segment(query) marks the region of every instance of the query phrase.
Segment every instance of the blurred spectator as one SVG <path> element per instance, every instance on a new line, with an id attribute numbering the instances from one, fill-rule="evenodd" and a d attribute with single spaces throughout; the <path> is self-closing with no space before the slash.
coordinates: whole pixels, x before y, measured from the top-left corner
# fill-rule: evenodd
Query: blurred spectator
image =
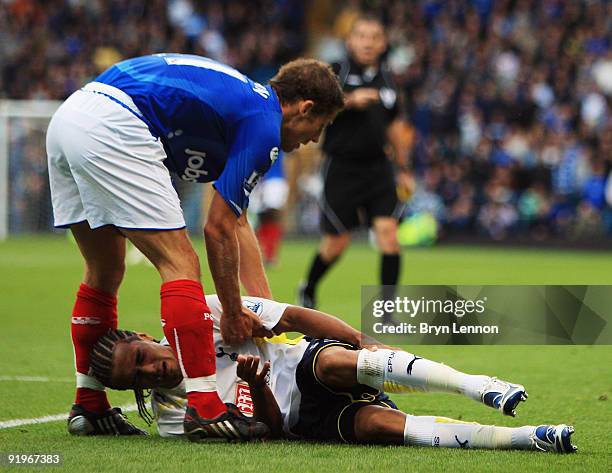
<path id="1" fill-rule="evenodd" d="M 194 0 L 0 0 L 0 99 L 47 99 L 62 100 L 114 63 L 130 57 L 162 52 L 178 52 L 204 55 L 233 65 L 255 80 L 265 81 L 275 74 L 281 64 L 301 54 L 305 43 L 303 0 L 258 0 L 246 2 L 238 0 L 201 2 Z M 10 233 L 44 231 L 51 229 L 44 145 L 44 122 L 36 133 L 29 131 L 26 121 L 12 124 L 18 134 L 10 143 Z M 178 187 L 189 229 L 197 234 L 201 233 L 201 214 L 203 187 L 180 183 Z"/>
<path id="2" fill-rule="evenodd" d="M 0 98 L 27 99 L 63 99 L 115 61 L 134 56 L 166 51 L 202 54 L 231 64 L 258 81 L 268 77 L 283 62 L 302 53 L 309 41 L 325 58 L 336 61 L 343 52 L 343 36 L 360 10 L 374 9 L 384 19 L 389 40 L 388 60 L 397 82 L 404 90 L 407 113 L 415 128 L 413 161 L 419 186 L 410 207 L 433 211 L 448 236 L 458 231 L 485 234 L 497 239 L 521 234 L 540 239 L 549 237 L 598 238 L 612 233 L 612 2 L 601 0 L 409 0 L 319 0 L 308 2 L 301 0 L 213 0 L 201 3 L 195 0 L 0 0 Z M 16 182 L 13 189 L 24 198 L 17 204 L 26 209 L 25 188 L 37 195 L 36 177 L 29 182 Z M 26 160 L 25 144 L 18 151 L 23 167 L 39 174 L 37 166 Z M 306 209 L 294 219 L 307 229 L 312 215 Z M 307 200 L 295 203 L 297 210 L 310 208 Z M 306 31 L 306 17 L 320 19 Z"/>
<path id="3" fill-rule="evenodd" d="M 362 3 L 362 8 L 373 7 L 386 18 L 390 41 L 388 54 L 398 83 L 403 85 L 407 110 L 417 131 L 413 160 L 420 185 L 409 208 L 443 206 L 434 211 L 448 233 L 475 231 L 498 240 L 523 234 L 532 238 L 543 239 L 553 235 L 572 238 L 599 238 L 605 230 L 612 236 L 612 209 L 605 193 L 612 194 L 610 180 L 612 168 L 612 3 L 604 0 L 554 1 L 516 0 L 477 1 L 457 0 L 446 2 L 382 0 Z M 432 188 L 432 171 L 439 181 Z"/>
<path id="4" fill-rule="evenodd" d="M 231 64 L 253 78 L 272 76 L 283 62 L 300 55 L 305 45 L 304 6 L 302 0 L 258 0 L 247 2 L 236 0 L 201 2 L 193 0 L 93 0 L 89 1 L 75 0 L 0 0 L 0 98 L 27 99 L 63 99 L 114 63 L 126 58 L 161 52 L 178 52 L 204 55 Z"/>

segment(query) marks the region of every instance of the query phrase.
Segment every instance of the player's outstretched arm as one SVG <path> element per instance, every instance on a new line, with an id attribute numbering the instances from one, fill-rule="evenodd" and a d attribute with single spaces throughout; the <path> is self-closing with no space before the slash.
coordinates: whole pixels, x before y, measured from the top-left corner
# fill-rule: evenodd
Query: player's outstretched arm
<path id="1" fill-rule="evenodd" d="M 254 407 L 254 417 L 257 421 L 262 422 L 268 426 L 270 430 L 272 438 L 280 438 L 282 435 L 282 418 L 280 409 L 272 392 L 266 382 L 266 377 L 269 371 L 270 366 L 270 362 L 266 360 L 259 374 L 257 371 L 260 359 L 258 356 L 247 356 L 239 355 L 237 361 L 237 375 L 249 384 L 249 386 Z"/>
<path id="2" fill-rule="evenodd" d="M 362 346 L 362 334 L 358 331 L 343 321 L 331 315 L 319 311 L 297 306 L 288 306 L 278 324 L 274 327 L 273 332 L 278 333 L 289 332 L 293 331 L 317 338 L 334 338 L 358 346 Z"/>
<path id="3" fill-rule="evenodd" d="M 236 234 L 237 217 L 219 193 L 215 191 L 210 208 L 207 222 L 204 231 L 209 266 L 223 310 L 220 324 L 222 339 L 230 345 L 239 345 L 252 335 L 253 331 L 261 328 L 261 323 L 254 314 L 246 315 L 250 311 L 242 305 L 238 280 L 239 250 Z"/>
<path id="4" fill-rule="evenodd" d="M 240 270 L 240 280 L 248 295 L 264 298 L 272 299 L 272 294 L 264 268 L 260 249 L 254 232 L 246 216 L 245 212 L 237 220 L 236 234 L 238 239 L 239 248 Z"/>

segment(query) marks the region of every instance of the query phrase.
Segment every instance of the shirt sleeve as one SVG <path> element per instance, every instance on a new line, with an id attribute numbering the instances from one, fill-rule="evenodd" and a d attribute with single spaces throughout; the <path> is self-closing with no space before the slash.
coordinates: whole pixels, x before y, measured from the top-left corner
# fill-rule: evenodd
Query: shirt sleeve
<path id="1" fill-rule="evenodd" d="M 262 325 L 268 330 L 272 330 L 279 322 L 289 304 L 279 302 L 267 299 L 257 297 L 245 296 L 242 300 L 243 305 L 258 315 L 262 322 Z"/>
<path id="2" fill-rule="evenodd" d="M 254 312 L 261 320 L 264 327 L 268 330 L 272 330 L 279 322 L 289 304 L 279 302 L 263 298 L 248 296 L 243 296 L 241 299 L 244 306 Z M 216 294 L 208 294 L 206 297 L 206 302 L 214 316 L 220 318 L 222 311 L 220 300 Z"/>
<path id="3" fill-rule="evenodd" d="M 280 114 L 274 113 L 258 113 L 242 120 L 237 126 L 233 134 L 229 155 L 224 169 L 214 186 L 233 211 L 239 217 L 248 206 L 250 194 L 259 180 L 263 176 L 278 157 L 280 146 Z"/>

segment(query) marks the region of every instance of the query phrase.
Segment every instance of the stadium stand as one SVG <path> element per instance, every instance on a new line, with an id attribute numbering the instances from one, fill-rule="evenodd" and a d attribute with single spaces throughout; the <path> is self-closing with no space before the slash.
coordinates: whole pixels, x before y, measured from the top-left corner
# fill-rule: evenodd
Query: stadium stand
<path id="1" fill-rule="evenodd" d="M 600 239 L 612 237 L 612 3 L 604 1 L 520 0 L 411 1 L 385 0 L 359 2 L 280 0 L 241 1 L 139 0 L 85 1 L 77 0 L 0 0 L 0 99 L 63 99 L 111 64 L 123 58 L 164 51 L 186 52 L 205 55 L 229 63 L 257 80 L 266 80 L 282 62 L 311 50 L 329 61 L 341 54 L 341 37 L 359 9 L 375 9 L 386 22 L 390 45 L 387 58 L 405 94 L 405 111 L 412 124 L 413 160 L 418 186 L 408 206 L 408 214 L 433 213 L 446 235 L 479 235 L 498 240 L 522 236 L 531 240 L 566 239 Z M 10 195 L 11 232 L 41 231 L 49 226 L 47 214 L 28 220 L 24 216 L 48 200 L 44 160 L 40 153 L 40 125 L 11 134 Z"/>

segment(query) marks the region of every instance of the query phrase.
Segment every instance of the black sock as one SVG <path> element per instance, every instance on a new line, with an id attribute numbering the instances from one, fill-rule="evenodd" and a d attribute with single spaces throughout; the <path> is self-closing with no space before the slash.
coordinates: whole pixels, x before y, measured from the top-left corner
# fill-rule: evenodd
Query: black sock
<path id="1" fill-rule="evenodd" d="M 392 286 L 397 285 L 399 276 L 400 266 L 400 254 L 383 254 L 381 260 L 381 266 L 380 279 L 381 285 Z"/>
<path id="2" fill-rule="evenodd" d="M 392 300 L 395 296 L 397 282 L 398 282 L 400 266 L 400 254 L 383 254 L 381 258 L 381 262 L 380 279 L 382 287 L 382 295 L 384 300 Z M 393 313 L 385 313 L 383 319 L 386 322 L 391 322 Z"/>
<path id="3" fill-rule="evenodd" d="M 305 292 L 313 297 L 318 282 L 333 264 L 334 261 L 327 263 L 323 260 L 320 253 L 318 253 L 313 260 L 311 264 L 306 285 Z"/>

